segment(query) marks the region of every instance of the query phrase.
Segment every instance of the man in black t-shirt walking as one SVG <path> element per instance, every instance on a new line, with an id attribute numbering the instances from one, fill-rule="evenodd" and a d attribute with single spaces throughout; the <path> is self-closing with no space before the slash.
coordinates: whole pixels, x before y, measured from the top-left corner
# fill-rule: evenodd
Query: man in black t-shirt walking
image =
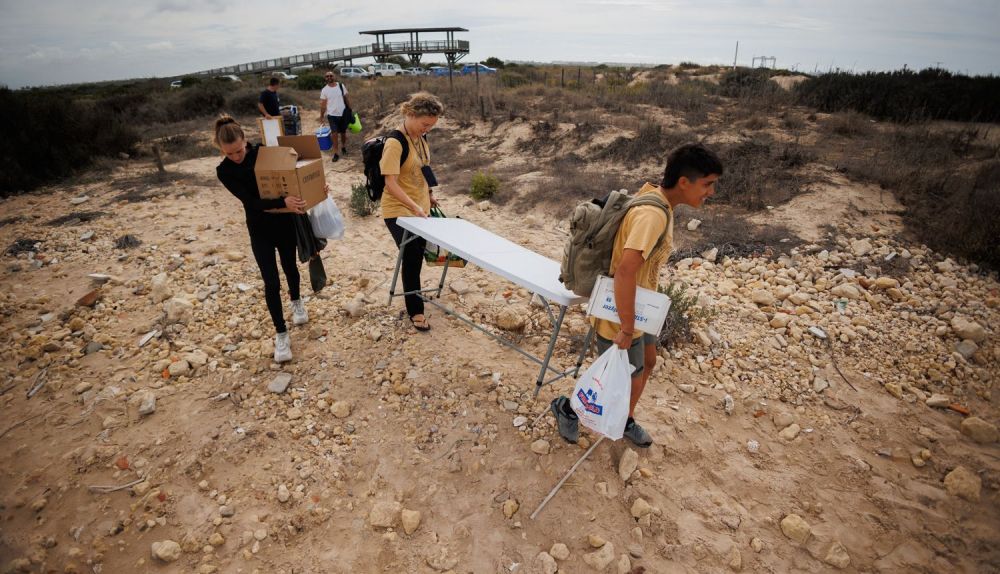
<path id="1" fill-rule="evenodd" d="M 277 92 L 280 84 L 280 78 L 272 77 L 267 88 L 262 91 L 259 98 L 258 109 L 263 114 L 266 119 L 271 119 L 275 117 L 281 118 L 279 97 Z"/>

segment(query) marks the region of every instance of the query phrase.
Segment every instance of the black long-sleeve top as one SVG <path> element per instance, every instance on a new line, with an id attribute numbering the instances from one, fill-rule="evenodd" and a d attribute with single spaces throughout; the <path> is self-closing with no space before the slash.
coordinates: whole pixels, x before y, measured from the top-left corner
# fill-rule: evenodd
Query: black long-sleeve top
<path id="1" fill-rule="evenodd" d="M 244 206 L 248 230 L 253 234 L 254 231 L 277 226 L 293 226 L 293 213 L 269 213 L 264 210 L 285 208 L 285 198 L 267 199 L 261 199 L 254 171 L 259 145 L 252 145 L 248 143 L 246 155 L 242 163 L 238 164 L 225 157 L 217 167 L 217 176 L 220 181 Z"/>

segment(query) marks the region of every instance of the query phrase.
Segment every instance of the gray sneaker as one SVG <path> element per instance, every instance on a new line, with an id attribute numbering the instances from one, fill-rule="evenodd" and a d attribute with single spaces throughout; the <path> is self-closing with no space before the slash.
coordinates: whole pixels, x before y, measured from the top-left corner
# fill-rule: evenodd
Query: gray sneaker
<path id="1" fill-rule="evenodd" d="M 644 448 L 651 446 L 653 440 L 649 434 L 637 423 L 633 421 L 626 424 L 623 436 L 639 447 Z"/>
<path id="2" fill-rule="evenodd" d="M 556 418 L 558 430 L 563 439 L 572 444 L 576 444 L 579 438 L 578 417 L 567 415 L 563 408 L 568 409 L 569 401 L 565 396 L 559 396 L 550 403 L 550 409 Z"/>

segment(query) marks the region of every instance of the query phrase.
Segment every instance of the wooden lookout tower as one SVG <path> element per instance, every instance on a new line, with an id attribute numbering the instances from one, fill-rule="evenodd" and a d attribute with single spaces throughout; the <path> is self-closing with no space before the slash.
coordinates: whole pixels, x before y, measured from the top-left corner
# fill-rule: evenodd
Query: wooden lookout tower
<path id="1" fill-rule="evenodd" d="M 455 32 L 465 32 L 469 30 L 459 27 L 443 27 L 441 28 L 409 28 L 363 31 L 359 34 L 375 36 L 376 40 L 371 49 L 372 54 L 377 62 L 385 62 L 391 56 L 406 55 L 413 64 L 419 63 L 423 55 L 429 53 L 443 53 L 451 67 L 469 52 L 469 41 L 455 39 Z M 445 33 L 445 40 L 420 40 L 420 34 Z M 390 35 L 408 35 L 408 40 L 389 41 L 386 37 Z"/>

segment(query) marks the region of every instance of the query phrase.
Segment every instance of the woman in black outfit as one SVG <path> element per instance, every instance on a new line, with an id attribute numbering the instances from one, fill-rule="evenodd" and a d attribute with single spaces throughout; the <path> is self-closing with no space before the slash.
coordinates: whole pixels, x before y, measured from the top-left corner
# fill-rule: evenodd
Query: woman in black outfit
<path id="1" fill-rule="evenodd" d="M 275 251 L 277 250 L 286 279 L 291 300 L 293 324 L 298 325 L 308 322 L 308 316 L 300 296 L 300 279 L 296 259 L 296 234 L 294 224 L 295 213 L 304 213 L 305 200 L 292 196 L 274 199 L 261 199 L 256 181 L 254 170 L 259 145 L 248 144 L 241 126 L 229 115 L 223 115 L 215 122 L 215 142 L 225 156 L 217 168 L 217 176 L 224 186 L 243 204 L 252 251 L 264 282 L 265 300 L 276 331 L 274 359 L 278 363 L 292 360 L 290 338 L 284 318 L 280 294 L 280 284 Z M 273 212 L 280 209 L 284 212 Z"/>

